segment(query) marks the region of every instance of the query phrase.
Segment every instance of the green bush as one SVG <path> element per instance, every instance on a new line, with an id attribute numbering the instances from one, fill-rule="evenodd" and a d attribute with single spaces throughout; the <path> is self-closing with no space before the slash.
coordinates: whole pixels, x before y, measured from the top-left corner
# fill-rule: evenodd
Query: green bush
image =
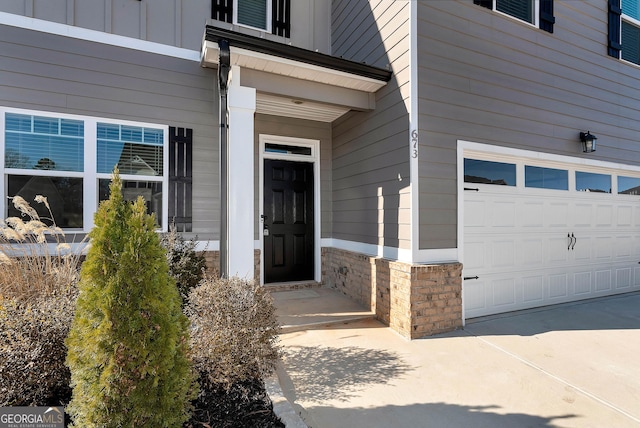
<path id="1" fill-rule="evenodd" d="M 201 385 L 211 388 L 222 386 L 229 388 L 235 383 L 262 378 L 273 371 L 281 351 L 277 343 L 279 329 L 272 298 L 266 289 L 253 282 L 249 282 L 238 278 L 222 279 L 207 277 L 190 294 L 188 304 L 185 310 L 191 320 L 192 328 L 191 338 L 194 363 L 200 374 Z"/>
<path id="2" fill-rule="evenodd" d="M 183 301 L 186 301 L 191 290 L 196 287 L 203 277 L 206 266 L 206 261 L 203 255 L 196 252 L 195 249 L 196 243 L 194 239 L 186 241 L 177 231 L 175 225 L 172 224 L 168 233 L 163 234 L 161 240 L 161 244 L 166 251 L 166 256 L 169 267 L 169 273 L 174 278 Z"/>
<path id="3" fill-rule="evenodd" d="M 181 311 L 180 297 L 174 281 L 169 274 L 165 255 L 156 232 L 154 217 L 147 215 L 142 197 L 133 204 L 124 202 L 121 191 L 121 181 L 116 170 L 110 188 L 111 194 L 109 200 L 102 203 L 95 215 L 95 227 L 90 233 L 91 247 L 82 268 L 76 312 L 67 342 L 68 350 L 67 363 L 71 371 L 72 400 L 67 409 L 76 427 L 88 428 L 95 427 L 178 427 L 189 418 L 192 400 L 197 394 L 197 385 L 189 356 L 189 321 Z"/>
<path id="4" fill-rule="evenodd" d="M 71 286 L 54 294 L 38 296 L 27 301 L 14 297 L 0 298 L 0 406 L 65 405 L 70 398 L 71 390 L 69 386 L 70 374 L 65 362 L 67 350 L 64 341 L 70 329 L 77 294 L 75 287 Z"/>

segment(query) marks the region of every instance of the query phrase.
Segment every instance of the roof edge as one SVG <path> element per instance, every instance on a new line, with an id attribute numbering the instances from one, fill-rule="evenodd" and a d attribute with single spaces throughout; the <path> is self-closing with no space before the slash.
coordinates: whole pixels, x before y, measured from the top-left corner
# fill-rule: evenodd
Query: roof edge
<path id="1" fill-rule="evenodd" d="M 387 82 L 391 79 L 392 72 L 385 69 L 350 60 L 289 45 L 208 25 L 207 24 L 205 32 L 205 41 L 217 42 L 223 39 L 229 40 L 229 45 L 283 58 L 344 72 L 380 81 Z"/>

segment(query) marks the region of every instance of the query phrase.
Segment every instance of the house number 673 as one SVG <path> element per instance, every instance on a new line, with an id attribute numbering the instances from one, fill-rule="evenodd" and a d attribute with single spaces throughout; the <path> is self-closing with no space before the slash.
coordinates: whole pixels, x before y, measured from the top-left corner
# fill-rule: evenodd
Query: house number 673
<path id="1" fill-rule="evenodd" d="M 412 158 L 417 158 L 418 156 L 418 131 L 414 129 L 411 133 L 411 143 L 412 149 L 411 147 L 412 154 Z"/>

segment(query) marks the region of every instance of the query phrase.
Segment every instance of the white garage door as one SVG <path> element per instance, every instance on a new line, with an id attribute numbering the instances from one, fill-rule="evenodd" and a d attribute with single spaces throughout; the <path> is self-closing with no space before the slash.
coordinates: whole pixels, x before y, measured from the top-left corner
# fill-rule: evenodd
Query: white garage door
<path id="1" fill-rule="evenodd" d="M 469 318 L 614 294 L 640 290 L 640 198 L 637 194 L 640 187 L 640 178 L 633 177 L 634 172 L 601 169 L 594 171 L 582 166 L 555 164 L 552 169 L 523 159 L 508 162 L 496 162 L 466 158 L 465 164 L 464 219 L 464 299 L 465 317 Z"/>

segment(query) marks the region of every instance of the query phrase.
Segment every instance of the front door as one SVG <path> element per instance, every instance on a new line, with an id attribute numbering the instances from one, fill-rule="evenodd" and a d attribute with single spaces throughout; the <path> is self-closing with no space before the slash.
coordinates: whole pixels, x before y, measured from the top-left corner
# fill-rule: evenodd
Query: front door
<path id="1" fill-rule="evenodd" d="M 314 280 L 314 226 L 313 163 L 281 160 L 265 159 L 264 172 L 264 211 L 263 218 L 265 283 L 306 280 Z"/>

